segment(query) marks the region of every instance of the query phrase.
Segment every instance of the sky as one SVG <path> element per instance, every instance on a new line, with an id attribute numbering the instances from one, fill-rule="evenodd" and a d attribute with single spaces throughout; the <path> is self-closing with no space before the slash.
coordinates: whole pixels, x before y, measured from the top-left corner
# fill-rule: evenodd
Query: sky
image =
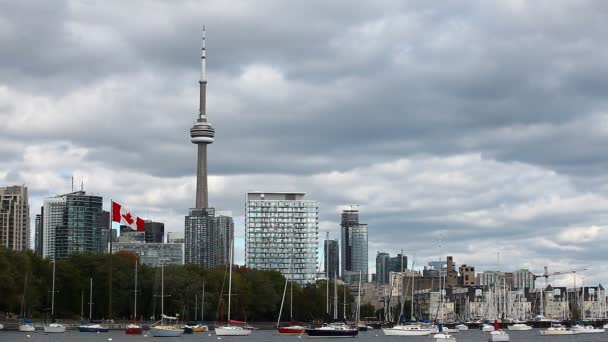
<path id="1" fill-rule="evenodd" d="M 90 193 L 102 195 L 107 209 L 111 197 L 144 218 L 166 222 L 166 231 L 182 231 L 187 210 L 194 205 L 196 161 L 196 146 L 190 143 L 189 130 L 197 117 L 199 61 L 203 24 L 207 28 L 208 120 L 216 127 L 216 142 L 209 147 L 210 205 L 233 213 L 236 225 L 236 259 L 243 262 L 245 192 L 250 191 L 301 191 L 319 202 L 320 237 L 339 238 L 340 210 L 358 203 L 361 221 L 369 225 L 369 261 L 373 273 L 377 251 L 395 254 L 403 250 L 418 266 L 451 254 L 457 264 L 476 265 L 477 271 L 528 268 L 538 274 L 546 264 L 551 272 L 584 267 L 589 270 L 576 275 L 588 284 L 606 283 L 605 246 L 608 241 L 608 57 L 608 1 L 507 0 L 499 1 L 323 1 L 289 2 L 276 0 L 136 1 L 0 1 L 0 185 L 26 184 L 29 189 L 32 219 L 46 197 L 70 191 L 72 177 Z M 551 279 L 555 284 L 572 284 L 572 275 Z"/>

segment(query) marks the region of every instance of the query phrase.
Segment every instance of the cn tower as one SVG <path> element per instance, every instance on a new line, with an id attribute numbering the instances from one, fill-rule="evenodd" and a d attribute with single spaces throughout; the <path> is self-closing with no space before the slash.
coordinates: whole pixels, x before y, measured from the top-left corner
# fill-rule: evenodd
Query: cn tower
<path id="1" fill-rule="evenodd" d="M 207 145 L 214 142 L 215 128 L 207 121 L 206 110 L 206 87 L 207 83 L 206 68 L 205 33 L 205 29 L 203 26 L 203 37 L 201 53 L 201 71 L 199 83 L 200 88 L 199 111 L 198 118 L 190 130 L 191 142 L 197 145 L 198 149 L 197 164 L 197 180 L 195 208 L 208 208 L 208 194 L 207 171 Z"/>

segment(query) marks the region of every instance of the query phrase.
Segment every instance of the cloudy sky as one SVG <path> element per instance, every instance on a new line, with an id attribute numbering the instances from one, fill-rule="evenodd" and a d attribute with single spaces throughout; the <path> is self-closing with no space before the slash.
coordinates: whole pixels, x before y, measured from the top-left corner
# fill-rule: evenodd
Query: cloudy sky
<path id="1" fill-rule="evenodd" d="M 377 251 L 415 253 L 417 265 L 437 259 L 440 253 L 454 255 L 456 262 L 476 265 L 478 270 L 496 269 L 500 251 L 500 269 L 511 270 L 527 267 L 539 273 L 546 264 L 554 271 L 586 266 L 585 283 L 606 282 L 605 246 L 608 241 L 608 53 L 608 2 L 598 1 L 371 1 L 354 3 L 350 1 L 215 1 L 107 1 L 9 1 L 0 3 L 0 185 L 28 184 L 33 218 L 44 197 L 69 191 L 72 176 L 90 192 L 119 201 L 144 217 L 164 221 L 168 231 L 183 231 L 184 216 L 195 201 L 195 146 L 189 142 L 189 130 L 197 115 L 201 25 L 207 26 L 208 86 L 208 117 L 216 128 L 216 142 L 209 147 L 210 204 L 233 212 L 237 226 L 237 254 L 242 261 L 244 197 L 247 190 L 303 191 L 320 203 L 321 234 L 338 238 L 340 209 L 346 204 L 360 204 L 361 220 L 369 224 L 370 269 Z M 569 276 L 554 281 L 571 283 Z"/>

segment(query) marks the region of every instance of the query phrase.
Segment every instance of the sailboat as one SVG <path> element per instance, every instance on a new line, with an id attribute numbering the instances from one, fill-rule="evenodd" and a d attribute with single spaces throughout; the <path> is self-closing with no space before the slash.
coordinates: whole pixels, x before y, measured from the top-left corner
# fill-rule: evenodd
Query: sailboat
<path id="1" fill-rule="evenodd" d="M 57 323 L 51 323 L 49 324 L 44 326 L 43 328 L 45 333 L 63 333 L 66 331 L 66 327 L 64 325 Z M 56 262 L 57 261 L 53 260 L 52 283 L 52 287 L 51 312 L 51 316 L 53 320 L 54 318 L 54 306 L 55 286 Z"/>
<path id="2" fill-rule="evenodd" d="M 192 331 L 195 332 L 207 332 L 209 329 L 204 320 L 204 305 L 205 299 L 204 301 L 205 295 L 205 284 L 203 281 L 203 287 L 201 303 L 201 322 L 196 325 L 192 327 Z M 196 318 L 196 311 L 195 313 L 195 320 Z"/>
<path id="3" fill-rule="evenodd" d="M 24 281 L 24 286 L 22 299 L 21 310 L 22 323 L 18 326 L 18 330 L 22 332 L 31 332 L 35 331 L 35 327 L 32 324 L 31 320 L 25 318 L 25 303 L 27 284 L 28 273 L 26 273 Z"/>
<path id="4" fill-rule="evenodd" d="M 290 322 L 292 322 L 289 326 L 285 326 L 281 327 L 280 324 L 280 319 L 281 317 L 288 284 L 288 279 L 286 276 L 284 290 L 281 305 L 277 322 L 277 330 L 280 334 L 289 335 L 299 335 L 304 333 L 305 329 L 302 325 L 293 324 L 293 277 L 292 268 L 293 256 L 292 252 L 292 259 L 290 262 L 290 266 L 289 271 L 292 278 L 291 286 L 290 291 Z"/>
<path id="5" fill-rule="evenodd" d="M 108 332 L 110 328 L 97 324 L 91 324 L 92 318 L 92 304 L 93 306 L 92 297 L 92 291 L 93 285 L 92 278 L 90 278 L 90 288 L 89 309 L 89 324 L 81 324 L 78 328 L 80 332 L 95 332 L 93 333 L 102 332 Z"/>
<path id="6" fill-rule="evenodd" d="M 172 320 L 176 321 L 177 317 L 168 316 L 164 314 L 164 297 L 165 299 L 164 290 L 164 262 L 162 257 L 161 259 L 161 320 L 156 323 L 150 327 L 150 334 L 154 337 L 178 337 L 183 335 L 184 330 L 175 325 L 165 325 L 165 320 Z"/>
<path id="7" fill-rule="evenodd" d="M 344 323 L 340 322 L 334 322 L 320 327 L 305 329 L 306 334 L 310 337 L 358 337 L 358 328 L 349 326 Z M 338 299 L 337 288 L 337 284 L 334 280 L 334 320 L 337 321 L 337 307 Z M 327 298 L 328 303 L 330 298 Z M 334 277 L 337 279 L 337 276 Z M 329 278 L 327 281 L 329 282 Z"/>
<path id="8" fill-rule="evenodd" d="M 127 334 L 138 335 L 142 334 L 143 330 L 141 326 L 142 325 L 137 324 L 137 285 L 138 265 L 139 261 L 135 259 L 135 268 L 134 293 L 134 308 L 133 321 L 132 323 L 127 325 L 125 329 L 125 333 Z"/>
<path id="9" fill-rule="evenodd" d="M 231 302 L 231 289 L 233 258 L 233 241 L 231 241 L 231 246 L 229 256 L 229 284 L 228 297 L 227 320 L 228 324 L 216 327 L 215 330 L 216 336 L 249 336 L 253 331 L 242 326 L 230 324 Z"/>
<path id="10" fill-rule="evenodd" d="M 444 331 L 442 323 L 443 319 L 444 301 L 444 291 L 445 279 L 440 267 L 440 269 L 440 310 L 440 317 L 436 320 L 440 323 L 438 323 L 438 333 L 433 336 L 433 339 L 438 342 L 440 341 L 451 342 L 456 342 L 456 338 L 447 331 Z M 441 266 L 441 259 L 439 264 Z"/>

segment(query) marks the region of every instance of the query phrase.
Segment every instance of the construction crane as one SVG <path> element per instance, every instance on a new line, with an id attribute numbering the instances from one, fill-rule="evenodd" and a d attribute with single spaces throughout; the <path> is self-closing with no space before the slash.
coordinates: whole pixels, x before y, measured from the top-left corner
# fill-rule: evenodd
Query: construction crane
<path id="1" fill-rule="evenodd" d="M 545 273 L 536 275 L 535 273 L 533 276 L 534 280 L 538 279 L 539 278 L 545 278 L 545 280 L 547 280 L 549 276 L 554 276 L 566 274 L 570 274 L 588 270 L 586 269 L 588 268 L 569 269 L 571 270 L 553 272 L 549 273 L 548 270 L 548 266 L 544 266 L 544 272 Z"/>

